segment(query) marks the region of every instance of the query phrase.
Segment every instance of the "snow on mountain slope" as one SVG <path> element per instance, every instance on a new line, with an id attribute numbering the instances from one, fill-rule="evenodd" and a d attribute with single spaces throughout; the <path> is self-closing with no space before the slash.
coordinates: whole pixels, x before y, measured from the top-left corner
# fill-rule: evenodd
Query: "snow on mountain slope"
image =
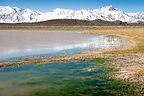
<path id="1" fill-rule="evenodd" d="M 114 6 L 100 7 L 102 8 L 92 10 L 90 9 L 84 10 L 86 9 L 78 10 L 73 10 L 63 9 L 57 8 L 51 11 L 44 13 L 38 11 L 34 11 L 30 9 L 22 9 L 14 7 L 4 6 L 0 6 L 0 22 L 3 23 L 14 23 L 31 22 L 37 22 L 49 20 L 56 19 L 73 19 L 86 20 L 90 20 L 101 19 L 107 21 L 112 21 L 121 20 L 121 21 L 130 23 L 137 22 L 144 22 L 144 13 L 127 13 L 118 9 L 113 7 Z"/>
<path id="2" fill-rule="evenodd" d="M 29 9 L 24 9 L 26 10 L 14 7 L 4 6 L 0 6 L 0 22 L 3 23 L 13 23 L 28 22 L 36 22 L 32 20 L 36 19 L 34 18 L 37 16 L 43 14 L 41 12 L 33 11 Z"/>

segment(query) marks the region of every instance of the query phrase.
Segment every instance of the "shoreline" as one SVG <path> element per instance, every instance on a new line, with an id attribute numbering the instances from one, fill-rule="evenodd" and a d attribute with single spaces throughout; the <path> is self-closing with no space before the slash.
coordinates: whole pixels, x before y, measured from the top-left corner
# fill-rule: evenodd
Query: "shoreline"
<path id="1" fill-rule="evenodd" d="M 77 31 L 90 30 L 88 31 L 93 30 L 100 30 L 115 29 L 124 29 L 133 28 L 131 29 L 139 28 L 144 29 L 144 26 L 0 26 L 0 30 L 45 30 L 52 31 L 50 30 L 55 31 L 71 30 L 69 31 L 73 30 L 71 31 L 75 30 Z"/>
<path id="2" fill-rule="evenodd" d="M 1 61 L 0 63 L 0 67 L 4 67 L 17 64 L 18 65 L 29 64 L 40 63 L 63 62 L 68 63 L 66 62 L 77 61 L 81 61 L 90 59 L 101 58 L 110 58 L 114 60 L 116 62 L 105 63 L 106 66 L 112 68 L 119 70 L 120 71 L 111 73 L 110 79 L 111 78 L 112 78 L 116 80 L 120 80 L 125 81 L 131 83 L 135 83 L 139 85 L 142 88 L 144 88 L 144 83 L 143 85 L 144 79 L 144 70 L 143 72 L 144 66 L 144 48 L 143 43 L 144 37 L 144 29 L 142 28 L 125 28 L 123 29 L 86 29 L 89 31 L 85 33 L 88 34 L 96 34 L 111 35 L 122 36 L 124 39 L 129 40 L 132 42 L 133 42 L 131 46 L 126 46 L 128 47 L 123 49 L 107 50 L 101 50 L 100 53 L 95 53 L 95 51 L 83 52 L 76 53 L 76 55 L 66 55 L 55 57 L 55 56 L 47 58 L 43 58 L 31 59 L 26 58 L 20 61 L 14 61 L 16 62 L 10 61 L 11 62 L 6 61 L 2 63 Z M 58 30 L 66 30 L 64 29 L 55 29 Z M 78 30 L 80 29 L 75 29 Z M 40 28 L 39 30 L 41 30 Z M 45 30 L 44 28 L 43 30 Z M 49 30 L 48 28 L 47 30 Z"/>
<path id="3" fill-rule="evenodd" d="M 74 54 L 72 55 L 61 55 L 59 56 L 45 57 L 29 58 L 25 58 L 20 60 L 12 61 L 0 61 L 0 67 L 5 67 L 18 65 L 31 64 L 37 64 L 48 63 L 59 62 L 57 63 L 65 62 L 67 63 L 75 61 L 81 61 L 91 59 L 100 58 L 96 56 L 96 55 L 109 51 L 116 50 L 120 49 L 121 50 L 129 49 L 135 45 L 133 42 L 129 41 L 128 40 L 128 45 L 130 46 L 128 46 L 124 44 L 123 46 L 123 44 L 119 46 L 114 47 L 110 49 L 111 48 L 105 49 L 99 49 L 91 51 L 81 52 L 74 52 Z M 126 41 L 126 37 L 122 36 L 119 37 L 122 37 L 123 40 Z M 83 34 L 87 34 L 87 31 L 83 33 Z"/>
<path id="4" fill-rule="evenodd" d="M 32 64 L 41 64 L 56 63 L 67 63 L 77 61 L 83 61 L 91 59 L 102 58 L 106 58 L 104 57 L 103 57 L 103 53 L 111 50 L 116 50 L 120 48 L 121 50 L 124 50 L 131 47 L 124 46 L 123 45 L 124 48 L 121 48 L 121 47 L 123 46 L 121 46 L 118 47 L 117 47 L 113 49 L 100 49 L 91 51 L 81 52 L 74 52 L 74 55 L 66 55 L 54 56 L 43 58 L 45 57 L 31 58 L 25 58 L 20 60 L 14 61 L 0 61 L 0 68 L 2 67 L 6 67 L 19 65 Z"/>

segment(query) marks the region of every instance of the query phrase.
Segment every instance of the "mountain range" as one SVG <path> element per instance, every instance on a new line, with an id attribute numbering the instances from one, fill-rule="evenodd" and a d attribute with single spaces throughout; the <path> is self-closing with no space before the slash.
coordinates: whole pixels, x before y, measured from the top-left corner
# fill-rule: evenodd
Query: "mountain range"
<path id="1" fill-rule="evenodd" d="M 112 6 L 102 7 L 98 9 L 87 9 L 75 10 L 63 9 L 57 8 L 48 12 L 43 13 L 43 12 L 38 11 L 34 11 L 30 9 L 23 9 L 15 7 L 5 6 L 0 6 L 0 23 L 23 23 L 40 22 L 49 20 L 58 19 L 70 19 L 87 20 L 93 20 L 100 19 L 106 21 L 116 21 L 118 20 L 129 23 L 143 23 L 144 21 L 144 13 L 127 13 L 123 11 L 118 9 L 119 8 L 115 8 Z"/>

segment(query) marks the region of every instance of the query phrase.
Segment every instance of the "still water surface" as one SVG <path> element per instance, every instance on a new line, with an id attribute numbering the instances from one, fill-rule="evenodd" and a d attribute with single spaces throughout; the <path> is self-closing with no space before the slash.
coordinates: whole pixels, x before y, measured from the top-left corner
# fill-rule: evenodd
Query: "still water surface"
<path id="1" fill-rule="evenodd" d="M 127 44 L 127 42 L 120 39 L 122 38 L 114 36 L 109 36 L 90 34 L 84 34 L 82 33 L 86 31 L 40 31 L 22 30 L 0 30 L 0 60 L 3 60 L 7 58 L 22 56 L 43 55 L 49 56 L 54 54 L 54 53 L 58 54 L 66 52 L 72 52 L 69 50 L 73 49 L 76 53 L 76 51 L 85 51 L 99 49 L 103 49 L 110 48 L 121 45 L 122 44 Z"/>

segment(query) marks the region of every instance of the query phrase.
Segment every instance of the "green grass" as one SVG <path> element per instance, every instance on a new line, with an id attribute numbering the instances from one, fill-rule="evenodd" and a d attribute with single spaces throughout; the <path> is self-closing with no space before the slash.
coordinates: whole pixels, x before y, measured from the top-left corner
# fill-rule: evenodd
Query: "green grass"
<path id="1" fill-rule="evenodd" d="M 48 83 L 50 77 L 47 75 L 43 82 L 43 80 L 37 80 L 34 82 L 32 82 L 33 80 L 31 82 L 27 82 L 26 85 L 32 86 L 36 85 L 40 86 L 41 85 L 46 85 L 46 88 L 41 88 L 35 89 L 31 91 L 25 95 L 13 95 L 16 96 L 137 96 L 137 92 L 135 91 L 137 88 L 124 82 L 113 80 L 109 78 L 107 74 L 108 74 L 111 72 L 115 71 L 114 69 L 105 67 L 105 64 L 103 63 L 109 62 L 109 63 L 114 61 L 110 59 L 98 58 L 96 59 L 83 61 L 78 63 L 83 66 L 83 64 L 89 68 L 88 64 L 89 65 L 90 63 L 90 67 L 98 68 L 93 72 L 86 72 L 78 70 L 76 71 L 72 71 L 68 69 L 64 69 L 68 71 L 66 71 L 62 70 L 63 73 L 61 74 L 65 74 L 64 78 L 60 78 L 56 80 L 52 79 L 51 83 Z M 71 74 L 73 73 L 74 74 L 69 77 L 67 77 L 68 75 L 65 75 L 70 72 L 69 76 Z M 56 78 L 60 76 L 64 77 L 61 75 L 56 76 Z M 56 74 L 59 74 L 60 70 L 59 72 Z M 76 64 L 77 66 L 77 61 Z"/>
<path id="2" fill-rule="evenodd" d="M 113 62 L 115 60 L 101 58 L 95 58 L 97 59 L 90 60 L 90 62 L 94 62 L 98 64 L 102 64 L 106 62 Z"/>
<path id="3" fill-rule="evenodd" d="M 47 63 L 45 64 L 37 64 L 33 66 L 41 66 L 49 64 Z"/>

